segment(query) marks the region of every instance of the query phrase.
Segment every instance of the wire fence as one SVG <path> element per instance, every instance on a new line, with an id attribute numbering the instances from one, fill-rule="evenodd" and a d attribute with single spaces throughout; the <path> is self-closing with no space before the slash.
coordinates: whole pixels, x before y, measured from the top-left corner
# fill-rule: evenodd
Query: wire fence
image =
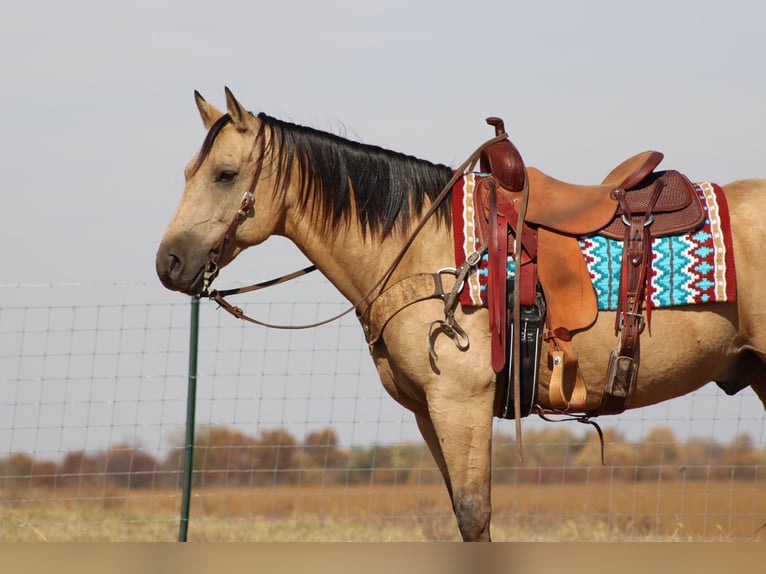
<path id="1" fill-rule="evenodd" d="M 334 324 L 306 331 L 273 331 L 240 323 L 203 300 L 200 307 L 195 450 L 188 540 L 456 540 L 458 536 L 445 487 L 419 435 L 412 415 L 388 397 L 379 382 L 356 319 L 347 316 Z M 4 303 L 0 316 L 0 541 L 175 540 L 178 533 L 184 448 L 189 350 L 189 300 L 148 285 L 0 285 Z M 607 439 L 607 466 L 600 465 L 597 436 L 579 425 L 553 425 L 531 418 L 524 421 L 525 462 L 516 461 L 512 421 L 496 421 L 493 457 L 493 538 L 500 540 L 757 540 L 766 538 L 766 428 L 762 404 L 749 389 L 729 398 L 711 384 L 693 395 L 602 421 Z M 279 293 L 285 300 L 266 303 L 244 300 L 248 312 L 273 322 L 311 322 L 338 312 L 343 302 L 290 301 L 290 294 Z"/>

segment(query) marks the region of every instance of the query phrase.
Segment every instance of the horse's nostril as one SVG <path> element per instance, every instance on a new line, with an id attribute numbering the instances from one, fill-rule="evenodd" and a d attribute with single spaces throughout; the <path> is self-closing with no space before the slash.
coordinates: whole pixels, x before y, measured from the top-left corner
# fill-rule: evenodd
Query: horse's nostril
<path id="1" fill-rule="evenodd" d="M 181 260 L 175 253 L 171 252 L 166 256 L 167 271 L 170 276 L 175 276 L 180 272 L 183 267 Z"/>
<path id="2" fill-rule="evenodd" d="M 161 248 L 157 255 L 156 262 L 156 271 L 161 283 L 171 289 L 178 279 L 182 272 L 184 267 L 182 259 L 175 253 L 171 251 L 166 251 Z"/>

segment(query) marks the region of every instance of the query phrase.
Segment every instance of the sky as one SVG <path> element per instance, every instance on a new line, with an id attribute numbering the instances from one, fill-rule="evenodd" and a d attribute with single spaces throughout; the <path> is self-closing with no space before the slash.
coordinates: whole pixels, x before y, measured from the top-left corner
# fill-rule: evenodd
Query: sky
<path id="1" fill-rule="evenodd" d="M 762 135 L 766 124 L 766 72 L 762 24 L 765 8 L 760 2 L 655 1 L 627 4 L 607 1 L 518 3 L 456 2 L 218 2 L 74 2 L 16 2 L 0 23 L 0 63 L 3 80 L 0 102 L 6 111 L 0 142 L 6 220 L 0 231 L 6 252 L 0 278 L 3 283 L 74 281 L 153 281 L 153 253 L 183 189 L 182 168 L 200 146 L 204 133 L 194 105 L 193 89 L 222 108 L 225 85 L 250 109 L 455 166 L 492 133 L 482 120 L 491 114 L 504 117 L 508 131 L 528 164 L 575 183 L 595 183 L 625 157 L 648 148 L 665 152 L 665 166 L 677 168 L 694 178 L 721 181 L 764 175 Z"/>
<path id="2" fill-rule="evenodd" d="M 13 2 L 0 20 L 0 106 L 6 111 L 0 132 L 0 176 L 3 181 L 0 283 L 4 307 L 110 300 L 186 304 L 184 297 L 164 290 L 154 276 L 154 254 L 183 188 L 183 168 L 205 136 L 192 96 L 196 88 L 213 104 L 224 107 L 224 85 L 249 109 L 445 164 L 459 165 L 475 147 L 493 135 L 483 118 L 500 115 L 526 163 L 572 183 L 597 183 L 622 159 L 649 148 L 665 152 L 664 167 L 678 169 L 693 178 L 722 182 L 766 175 L 763 134 L 766 130 L 765 4 L 756 0 L 619 2 L 604 0 L 515 2 L 327 1 L 135 1 L 118 3 L 90 0 Z M 305 265 L 304 257 L 284 240 L 270 241 L 242 255 L 219 279 L 228 284 L 266 279 Z M 272 297 L 340 304 L 342 298 L 320 277 Z"/>

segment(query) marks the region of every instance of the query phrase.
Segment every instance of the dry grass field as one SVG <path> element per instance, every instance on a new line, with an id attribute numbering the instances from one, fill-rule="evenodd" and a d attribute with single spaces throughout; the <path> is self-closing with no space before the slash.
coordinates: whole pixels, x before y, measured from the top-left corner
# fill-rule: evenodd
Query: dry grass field
<path id="1" fill-rule="evenodd" d="M 493 486 L 493 538 L 500 541 L 766 541 L 766 486 L 746 481 L 612 482 L 584 484 L 502 485 Z M 190 541 L 409 541 L 458 540 L 457 532 L 444 487 L 434 485 L 333 486 L 197 489 L 193 495 L 188 537 Z M 0 541 L 174 541 L 178 538 L 179 491 L 152 490 L 94 492 L 26 490 L 14 493 L 0 493 Z"/>

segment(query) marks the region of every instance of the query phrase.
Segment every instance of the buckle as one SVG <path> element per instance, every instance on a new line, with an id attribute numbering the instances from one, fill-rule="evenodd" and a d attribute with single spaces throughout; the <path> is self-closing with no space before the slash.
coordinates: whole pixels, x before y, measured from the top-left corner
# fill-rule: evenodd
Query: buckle
<path id="1" fill-rule="evenodd" d="M 654 219 L 654 214 L 650 214 L 650 215 L 643 224 L 643 227 L 647 227 L 651 225 L 653 223 Z M 621 216 L 622 222 L 623 222 L 625 226 L 630 227 L 632 226 L 632 222 L 627 218 L 626 214 L 622 214 Z"/>
<path id="2" fill-rule="evenodd" d="M 645 329 L 646 323 L 644 315 L 641 313 L 632 313 L 626 312 L 620 314 L 619 319 L 617 330 L 621 332 L 624 327 L 624 317 L 627 315 L 638 318 L 639 319 L 637 328 L 638 334 L 642 334 Z"/>

